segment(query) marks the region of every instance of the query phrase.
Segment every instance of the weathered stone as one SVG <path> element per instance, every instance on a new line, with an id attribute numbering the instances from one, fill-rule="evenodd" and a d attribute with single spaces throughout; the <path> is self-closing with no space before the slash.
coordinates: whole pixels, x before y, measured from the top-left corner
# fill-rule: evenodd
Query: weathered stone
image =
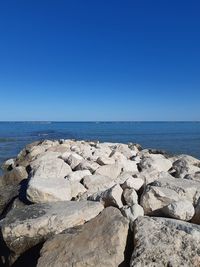
<path id="1" fill-rule="evenodd" d="M 84 161 L 83 161 L 79 164 L 77 166 L 74 170 L 76 171 L 79 170 L 88 170 L 92 173 L 93 173 L 98 169 L 100 165 L 98 163 L 86 160 Z"/>
<path id="2" fill-rule="evenodd" d="M 122 188 L 124 189 L 129 188 L 129 189 L 132 188 L 136 190 L 137 191 L 143 186 L 144 182 L 141 178 L 135 178 L 131 177 L 133 178 L 129 178 L 122 184 Z"/>
<path id="3" fill-rule="evenodd" d="M 122 195 L 123 191 L 121 187 L 119 185 L 115 185 L 105 191 L 102 192 L 98 192 L 88 197 L 88 200 L 97 201 L 101 202 L 104 206 L 105 207 L 113 206 L 114 207 L 120 208 L 123 206 L 122 201 Z"/>
<path id="4" fill-rule="evenodd" d="M 127 266 L 125 263 L 124 255 L 128 233 L 128 220 L 121 215 L 118 209 L 110 207 L 105 209 L 101 214 L 86 224 L 78 228 L 74 228 L 64 232 L 47 241 L 44 245 L 41 251 L 41 257 L 39 258 L 37 267 L 45 267 L 64 266 L 69 267 L 73 266 L 80 267 L 86 266 L 91 267 L 98 267 L 107 266 L 111 267 L 122 266 Z"/>
<path id="5" fill-rule="evenodd" d="M 28 174 L 25 168 L 26 167 L 20 166 L 16 167 L 15 167 L 10 171 L 8 171 L 3 175 L 2 180 L 3 185 L 15 185 L 19 184 L 22 180 L 27 178 L 28 176 Z"/>
<path id="6" fill-rule="evenodd" d="M 115 180 L 116 183 L 119 184 L 123 184 L 126 180 L 130 178 L 130 179 L 133 178 L 133 174 L 134 174 L 136 173 L 126 172 L 122 172 Z"/>
<path id="7" fill-rule="evenodd" d="M 89 190 L 91 194 L 96 192 L 105 190 L 112 187 L 115 183 L 111 178 L 107 176 L 97 175 L 91 175 L 89 176 L 85 176 L 83 179 L 83 185 Z"/>
<path id="8" fill-rule="evenodd" d="M 152 185 L 157 186 L 163 187 L 176 191 L 181 199 L 185 199 L 190 201 L 195 206 L 200 196 L 200 182 L 195 180 L 179 179 L 175 178 L 168 174 L 159 178 L 158 180 L 153 182 Z"/>
<path id="9" fill-rule="evenodd" d="M 71 181 L 75 181 L 79 182 L 86 176 L 92 175 L 90 171 L 88 170 L 82 170 L 78 171 L 75 171 L 69 174 L 66 178 L 67 180 Z"/>
<path id="10" fill-rule="evenodd" d="M 113 158 L 104 156 L 99 157 L 97 159 L 97 163 L 102 166 L 104 165 L 108 165 L 116 163 L 115 162 L 115 160 Z"/>
<path id="11" fill-rule="evenodd" d="M 187 162 L 184 158 L 180 158 L 182 159 L 179 159 L 173 163 L 172 170 L 170 171 L 173 175 L 174 177 L 179 178 L 185 178 L 183 177 L 189 174 L 194 174 L 195 172 L 199 172 L 200 170 L 200 168 L 196 166 L 192 165 L 189 164 L 188 161 Z"/>
<path id="12" fill-rule="evenodd" d="M 70 200 L 75 197 L 79 194 L 84 194 L 82 193 L 86 192 L 86 188 L 80 183 L 75 181 L 69 181 L 66 179 L 56 179 L 50 178 L 48 179 L 40 177 L 34 177 L 34 179 L 30 179 L 27 189 L 26 194 L 27 199 L 33 203 L 42 203 L 46 202 L 63 201 Z"/>
<path id="13" fill-rule="evenodd" d="M 0 215 L 6 207 L 9 202 L 17 196 L 19 192 L 18 192 L 20 187 L 16 185 L 12 185 L 8 186 L 5 187 L 1 188 L 0 189 Z"/>
<path id="14" fill-rule="evenodd" d="M 32 170 L 32 178 L 36 177 L 53 178 L 63 178 L 67 176 L 68 174 L 72 172 L 70 166 L 61 159 L 59 158 L 51 158 L 53 157 L 47 155 L 45 158 L 41 157 L 36 160 L 31 164 Z M 54 153 L 56 152 L 52 152 L 50 153 Z"/>
<path id="15" fill-rule="evenodd" d="M 163 155 L 159 154 L 149 154 L 149 155 L 143 158 L 139 164 L 139 166 L 142 170 L 145 169 L 153 169 L 158 171 L 159 172 L 163 171 L 166 172 L 172 167 L 172 162 L 168 159 L 166 159 Z"/>
<path id="16" fill-rule="evenodd" d="M 111 177 L 112 179 L 116 179 L 120 174 L 122 169 L 121 165 L 117 164 L 113 164 L 109 165 L 105 165 L 98 168 L 94 173 L 99 175 Z"/>
<path id="17" fill-rule="evenodd" d="M 36 204 L 17 209 L 13 209 L 10 213 L 8 213 L 6 218 L 0 221 L 1 231 L 5 242 L 9 249 L 17 255 L 19 255 L 37 244 L 44 241 L 51 236 L 59 233 L 68 228 L 83 224 L 85 222 L 95 217 L 103 210 L 103 206 L 97 202 L 92 202 L 86 201 L 80 202 L 68 201 L 70 202 L 61 201 L 63 202 L 58 202 L 46 204 Z"/>
<path id="18" fill-rule="evenodd" d="M 196 172 L 192 174 L 186 174 L 184 177 L 184 179 L 195 180 L 199 181 L 200 183 L 200 172 Z"/>
<path id="19" fill-rule="evenodd" d="M 187 200 L 178 200 L 180 201 L 173 202 L 165 207 L 163 209 L 164 214 L 168 217 L 185 221 L 187 221 L 191 220 L 194 215 L 195 211 L 193 206 L 192 203 Z"/>
<path id="20" fill-rule="evenodd" d="M 129 145 L 123 144 L 118 144 L 116 148 L 115 147 L 114 151 L 119 152 L 125 156 L 127 158 L 129 158 L 133 156 L 134 154 L 135 156 L 135 151 L 131 150 L 128 146 Z"/>
<path id="21" fill-rule="evenodd" d="M 131 160 L 127 160 L 125 161 L 121 161 L 120 163 L 122 166 L 122 171 L 125 172 L 135 172 L 137 173 L 138 171 L 137 162 Z"/>
<path id="22" fill-rule="evenodd" d="M 75 153 L 72 153 L 66 160 L 66 161 L 70 166 L 72 169 L 72 170 L 76 168 L 76 166 L 82 162 L 84 160 L 83 157 Z"/>
<path id="23" fill-rule="evenodd" d="M 130 206 L 124 206 L 121 210 L 122 214 L 132 223 L 140 216 L 144 216 L 144 212 L 143 207 L 142 207 L 138 204 L 137 203 Z"/>
<path id="24" fill-rule="evenodd" d="M 192 223 L 199 224 L 200 226 L 200 199 L 199 197 L 197 204 L 195 208 L 195 212 L 194 216 L 191 221 Z"/>
<path id="25" fill-rule="evenodd" d="M 193 224 L 172 219 L 161 218 L 145 217 L 139 217 L 134 223 L 134 249 L 130 266 L 133 267 L 140 267 L 144 266 L 153 267 L 167 266 L 180 267 L 178 266 L 196 267 L 200 266 L 200 227 Z"/>
<path id="26" fill-rule="evenodd" d="M 1 169 L 5 171 L 7 171 L 13 169 L 13 168 L 15 165 L 15 160 L 13 159 L 9 159 L 7 160 L 2 164 Z"/>
<path id="27" fill-rule="evenodd" d="M 138 203 L 138 196 L 135 190 L 133 189 L 126 188 L 123 192 L 123 196 L 124 200 L 128 206 L 131 206 Z"/>
<path id="28" fill-rule="evenodd" d="M 162 211 L 161 209 L 171 203 L 180 199 L 178 194 L 174 191 L 170 189 L 162 187 L 148 186 L 142 195 L 141 197 L 140 204 L 144 209 L 145 214 L 152 215 L 162 215 Z"/>

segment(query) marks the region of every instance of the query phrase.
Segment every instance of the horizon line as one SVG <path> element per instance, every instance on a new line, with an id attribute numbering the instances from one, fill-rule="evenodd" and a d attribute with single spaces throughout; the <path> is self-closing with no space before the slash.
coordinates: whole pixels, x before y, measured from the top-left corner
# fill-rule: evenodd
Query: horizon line
<path id="1" fill-rule="evenodd" d="M 4 120 L 0 120 L 0 123 L 91 123 L 100 123 L 119 122 L 156 122 L 172 122 L 176 123 L 181 122 L 192 122 L 199 123 L 200 121 L 200 120 L 79 120 L 65 120 L 67 121 L 59 120 Z"/>

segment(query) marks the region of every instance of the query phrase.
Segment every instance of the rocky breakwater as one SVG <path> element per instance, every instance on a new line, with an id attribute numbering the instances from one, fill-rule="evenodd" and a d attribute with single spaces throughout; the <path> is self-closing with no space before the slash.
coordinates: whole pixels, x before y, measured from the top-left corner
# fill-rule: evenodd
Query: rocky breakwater
<path id="1" fill-rule="evenodd" d="M 2 167 L 4 174 L 0 180 L 0 234 L 0 266 L 53 266 L 79 267 L 86 266 L 121 266 L 155 266 L 177 267 L 182 266 L 200 266 L 200 160 L 187 155 L 171 156 L 162 151 L 143 149 L 137 144 L 104 143 L 68 140 L 34 142 L 23 149 L 16 158 L 7 160 Z"/>

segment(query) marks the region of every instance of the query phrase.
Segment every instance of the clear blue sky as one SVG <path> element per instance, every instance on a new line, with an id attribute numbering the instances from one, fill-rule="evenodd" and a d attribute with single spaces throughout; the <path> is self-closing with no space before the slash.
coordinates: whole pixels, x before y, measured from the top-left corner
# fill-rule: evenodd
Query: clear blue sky
<path id="1" fill-rule="evenodd" d="M 88 120 L 200 120 L 200 1 L 154 0 L 66 0 L 5 0 L 0 2 L 0 120 Z"/>

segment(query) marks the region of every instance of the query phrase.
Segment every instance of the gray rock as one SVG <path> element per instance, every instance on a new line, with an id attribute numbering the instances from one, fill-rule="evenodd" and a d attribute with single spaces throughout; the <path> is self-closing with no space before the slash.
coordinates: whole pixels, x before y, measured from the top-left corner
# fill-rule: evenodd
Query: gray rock
<path id="1" fill-rule="evenodd" d="M 102 166 L 104 165 L 108 165 L 116 163 L 115 162 L 115 160 L 113 158 L 104 156 L 99 157 L 97 159 L 97 163 Z"/>
<path id="2" fill-rule="evenodd" d="M 20 187 L 15 185 L 11 185 L 9 186 L 5 186 L 7 187 L 0 188 L 0 214 L 1 214 L 11 200 L 18 196 L 19 190 Z"/>
<path id="3" fill-rule="evenodd" d="M 187 221 L 191 220 L 194 215 L 195 211 L 193 206 L 192 203 L 187 200 L 178 200 L 180 201 L 173 202 L 167 206 L 163 208 L 163 211 L 166 216 L 169 217 L 176 219 L 183 220 L 183 221 Z"/>
<path id="4" fill-rule="evenodd" d="M 83 224 L 85 222 L 95 217 L 103 210 L 103 206 L 97 202 L 88 202 L 90 201 L 76 202 L 72 201 L 67 202 L 59 202 L 47 204 L 36 204 L 17 209 L 13 209 L 12 211 L 8 213 L 6 218 L 0 221 L 1 232 L 5 242 L 8 247 L 15 255 L 15 260 L 16 257 L 37 244 L 44 241 L 51 236 L 59 233 L 68 228 Z"/>
<path id="5" fill-rule="evenodd" d="M 144 216 L 144 212 L 143 207 L 138 204 L 134 204 L 131 206 L 124 206 L 121 210 L 122 214 L 131 222 L 131 224 L 140 216 Z"/>
<path id="6" fill-rule="evenodd" d="M 200 266 L 200 227 L 193 224 L 172 219 L 161 218 L 145 217 L 139 217 L 134 223 L 134 250 L 131 261 L 130 266 L 133 267 L 141 267 L 145 266 L 152 267 L 170 266 L 177 267 L 183 266 L 192 267 L 196 267 Z"/>
<path id="7" fill-rule="evenodd" d="M 19 167 L 13 167 L 13 169 L 9 171 L 5 172 L 5 173 L 2 178 L 2 184 L 6 186 L 9 185 L 18 185 L 20 182 L 28 177 L 28 174 L 25 167 L 21 166 L 17 166 Z"/>
<path id="8" fill-rule="evenodd" d="M 47 267 L 62 266 L 70 267 L 72 266 L 81 267 L 85 266 L 90 267 L 98 267 L 107 266 L 112 267 L 121 266 L 125 266 L 124 252 L 125 250 L 128 233 L 128 220 L 122 216 L 118 209 L 110 207 L 105 209 L 101 214 L 86 224 L 78 228 L 74 228 L 56 236 L 45 243 L 41 251 L 41 257 L 39 258 L 37 267 L 42 267 L 49 266 Z"/>
<path id="9" fill-rule="evenodd" d="M 128 206 L 131 206 L 138 203 L 138 196 L 135 190 L 133 189 L 126 188 L 123 192 L 123 196 L 124 200 Z"/>
<path id="10" fill-rule="evenodd" d="M 200 182 L 195 180 L 179 179 L 175 178 L 168 174 L 167 176 L 163 176 L 158 179 L 158 180 L 153 182 L 152 185 L 163 187 L 176 191 L 180 198 L 183 199 L 189 200 L 195 206 L 197 203 L 198 199 L 200 196 Z"/>

